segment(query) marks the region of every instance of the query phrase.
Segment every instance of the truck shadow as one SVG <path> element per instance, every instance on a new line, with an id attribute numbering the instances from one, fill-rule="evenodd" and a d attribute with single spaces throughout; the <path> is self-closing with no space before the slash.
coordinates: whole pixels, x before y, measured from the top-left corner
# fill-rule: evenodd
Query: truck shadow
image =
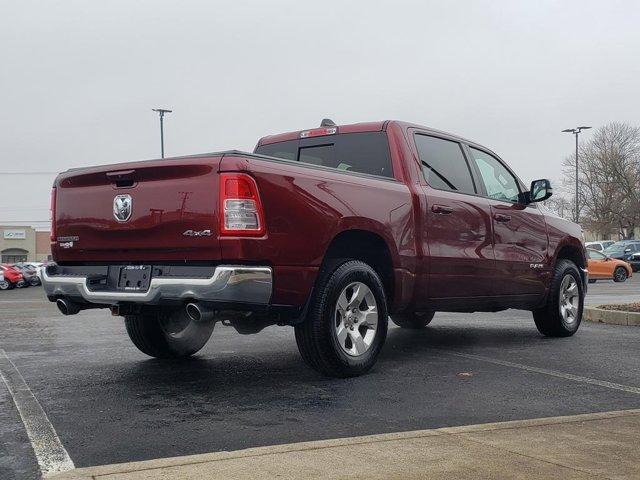
<path id="1" fill-rule="evenodd" d="M 282 392 L 305 385 L 328 388 L 360 382 L 369 382 L 373 376 L 382 381 L 389 377 L 397 374 L 397 370 L 387 368 L 390 363 L 411 369 L 428 369 L 430 360 L 443 355 L 438 349 L 452 349 L 460 352 L 471 351 L 478 353 L 484 349 L 501 348 L 509 349 L 526 346 L 536 342 L 548 342 L 535 329 L 513 328 L 482 326 L 473 327 L 467 323 L 460 326 L 433 326 L 420 330 L 406 330 L 390 326 L 386 342 L 378 362 L 369 374 L 362 377 L 347 379 L 337 379 L 327 378 L 315 372 L 306 366 L 299 355 L 292 338 L 281 339 L 282 350 L 264 349 L 259 352 L 238 351 L 231 354 L 208 349 L 191 358 L 182 360 L 170 360 L 147 359 L 132 363 L 122 364 L 123 374 L 135 391 L 140 384 L 194 392 L 215 392 L 225 395 L 250 391 L 256 389 L 273 391 L 278 389 Z M 558 348 L 564 339 L 556 339 Z"/>
<path id="2" fill-rule="evenodd" d="M 384 350 L 396 350 L 401 351 L 405 348 L 421 351 L 428 351 L 433 348 L 454 348 L 463 350 L 468 348 L 485 347 L 495 347 L 510 348 L 516 346 L 525 346 L 537 341 L 546 341 L 534 328 L 518 328 L 516 332 L 511 328 L 500 326 L 493 327 L 484 325 L 480 326 L 472 326 L 466 324 L 459 326 L 446 326 L 436 325 L 417 330 L 412 330 L 396 328 L 390 326 Z M 396 349 L 387 349 L 391 345 Z"/>

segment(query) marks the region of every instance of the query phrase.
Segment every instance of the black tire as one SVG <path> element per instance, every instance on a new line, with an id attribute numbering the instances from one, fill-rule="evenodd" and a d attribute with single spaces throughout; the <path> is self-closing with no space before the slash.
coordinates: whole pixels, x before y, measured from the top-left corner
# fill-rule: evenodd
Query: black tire
<path id="1" fill-rule="evenodd" d="M 613 278 L 614 282 L 625 282 L 628 277 L 628 273 L 627 271 L 624 267 L 620 266 L 614 270 Z"/>
<path id="2" fill-rule="evenodd" d="M 314 290 L 307 317 L 303 322 L 295 327 L 296 343 L 303 359 L 313 369 L 325 375 L 333 377 L 351 377 L 364 374 L 374 365 L 386 338 L 388 324 L 387 303 L 383 285 L 378 275 L 369 265 L 357 260 L 340 260 L 327 265 L 320 274 Z M 363 354 L 351 355 L 345 352 L 345 346 L 338 341 L 337 324 L 338 318 L 336 310 L 340 295 L 356 282 L 363 284 L 367 287 L 375 300 L 377 312 L 377 325 L 367 350 Z M 363 328 L 366 335 L 369 330 L 364 324 L 355 326 L 357 331 Z M 358 311 L 362 304 L 358 304 Z"/>
<path id="3" fill-rule="evenodd" d="M 12 285 L 7 279 L 0 281 L 0 290 L 8 290 L 12 288 Z"/>
<path id="4" fill-rule="evenodd" d="M 584 304 L 584 288 L 579 270 L 573 262 L 565 259 L 561 259 L 556 264 L 550 286 L 546 305 L 539 309 L 533 311 L 534 320 L 539 332 L 546 336 L 553 337 L 567 337 L 575 334 L 579 327 L 581 321 Z M 561 286 L 567 277 L 571 277 L 575 282 L 577 289 L 577 303 L 575 315 L 572 319 L 565 319 L 561 312 Z M 572 281 L 568 278 L 567 282 Z"/>
<path id="5" fill-rule="evenodd" d="M 588 282 L 590 284 L 596 283 L 596 279 L 589 279 Z"/>
<path id="6" fill-rule="evenodd" d="M 423 329 L 432 322 L 435 312 L 431 311 L 425 312 L 418 312 L 398 314 L 393 315 L 389 318 L 398 326 L 407 329 Z"/>
<path id="7" fill-rule="evenodd" d="M 125 316 L 125 324 L 127 332 L 134 345 L 142 352 L 150 356 L 158 358 L 178 358 L 187 357 L 199 351 L 208 341 L 215 325 L 214 321 L 195 322 L 189 318 L 183 308 L 166 312 Z"/>

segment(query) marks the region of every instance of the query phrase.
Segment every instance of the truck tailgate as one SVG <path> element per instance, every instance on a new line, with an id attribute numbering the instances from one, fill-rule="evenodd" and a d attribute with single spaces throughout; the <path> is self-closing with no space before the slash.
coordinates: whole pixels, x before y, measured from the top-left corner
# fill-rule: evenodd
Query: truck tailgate
<path id="1" fill-rule="evenodd" d="M 215 155 L 110 165 L 65 172 L 56 179 L 55 217 L 56 233 L 52 248 L 58 263 L 71 262 L 107 262 L 214 261 L 220 258 L 218 235 L 219 226 L 218 207 L 218 169 L 221 156 Z"/>

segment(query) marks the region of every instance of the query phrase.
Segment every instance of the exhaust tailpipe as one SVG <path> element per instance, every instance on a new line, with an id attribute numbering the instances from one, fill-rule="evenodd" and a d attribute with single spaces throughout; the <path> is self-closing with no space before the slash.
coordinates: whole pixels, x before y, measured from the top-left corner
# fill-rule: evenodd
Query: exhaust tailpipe
<path id="1" fill-rule="evenodd" d="M 78 313 L 81 309 L 80 305 L 74 302 L 63 298 L 59 298 L 61 299 L 56 300 L 56 305 L 60 312 L 64 315 L 74 315 Z"/>
<path id="2" fill-rule="evenodd" d="M 189 318 L 195 322 L 206 322 L 212 320 L 214 316 L 214 311 L 199 304 L 194 302 L 186 304 L 185 310 Z"/>

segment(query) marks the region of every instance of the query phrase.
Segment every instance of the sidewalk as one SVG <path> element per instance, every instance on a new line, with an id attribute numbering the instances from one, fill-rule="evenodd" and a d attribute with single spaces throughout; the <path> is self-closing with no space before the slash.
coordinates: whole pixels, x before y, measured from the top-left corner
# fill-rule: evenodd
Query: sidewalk
<path id="1" fill-rule="evenodd" d="M 223 452 L 79 469 L 50 477 L 59 480 L 95 479 L 106 480 L 176 479 L 296 479 L 329 478 L 404 479 L 433 478 L 468 479 L 552 479 L 640 478 L 640 409 L 632 410 L 446 428 L 263 447 L 231 452 Z"/>

